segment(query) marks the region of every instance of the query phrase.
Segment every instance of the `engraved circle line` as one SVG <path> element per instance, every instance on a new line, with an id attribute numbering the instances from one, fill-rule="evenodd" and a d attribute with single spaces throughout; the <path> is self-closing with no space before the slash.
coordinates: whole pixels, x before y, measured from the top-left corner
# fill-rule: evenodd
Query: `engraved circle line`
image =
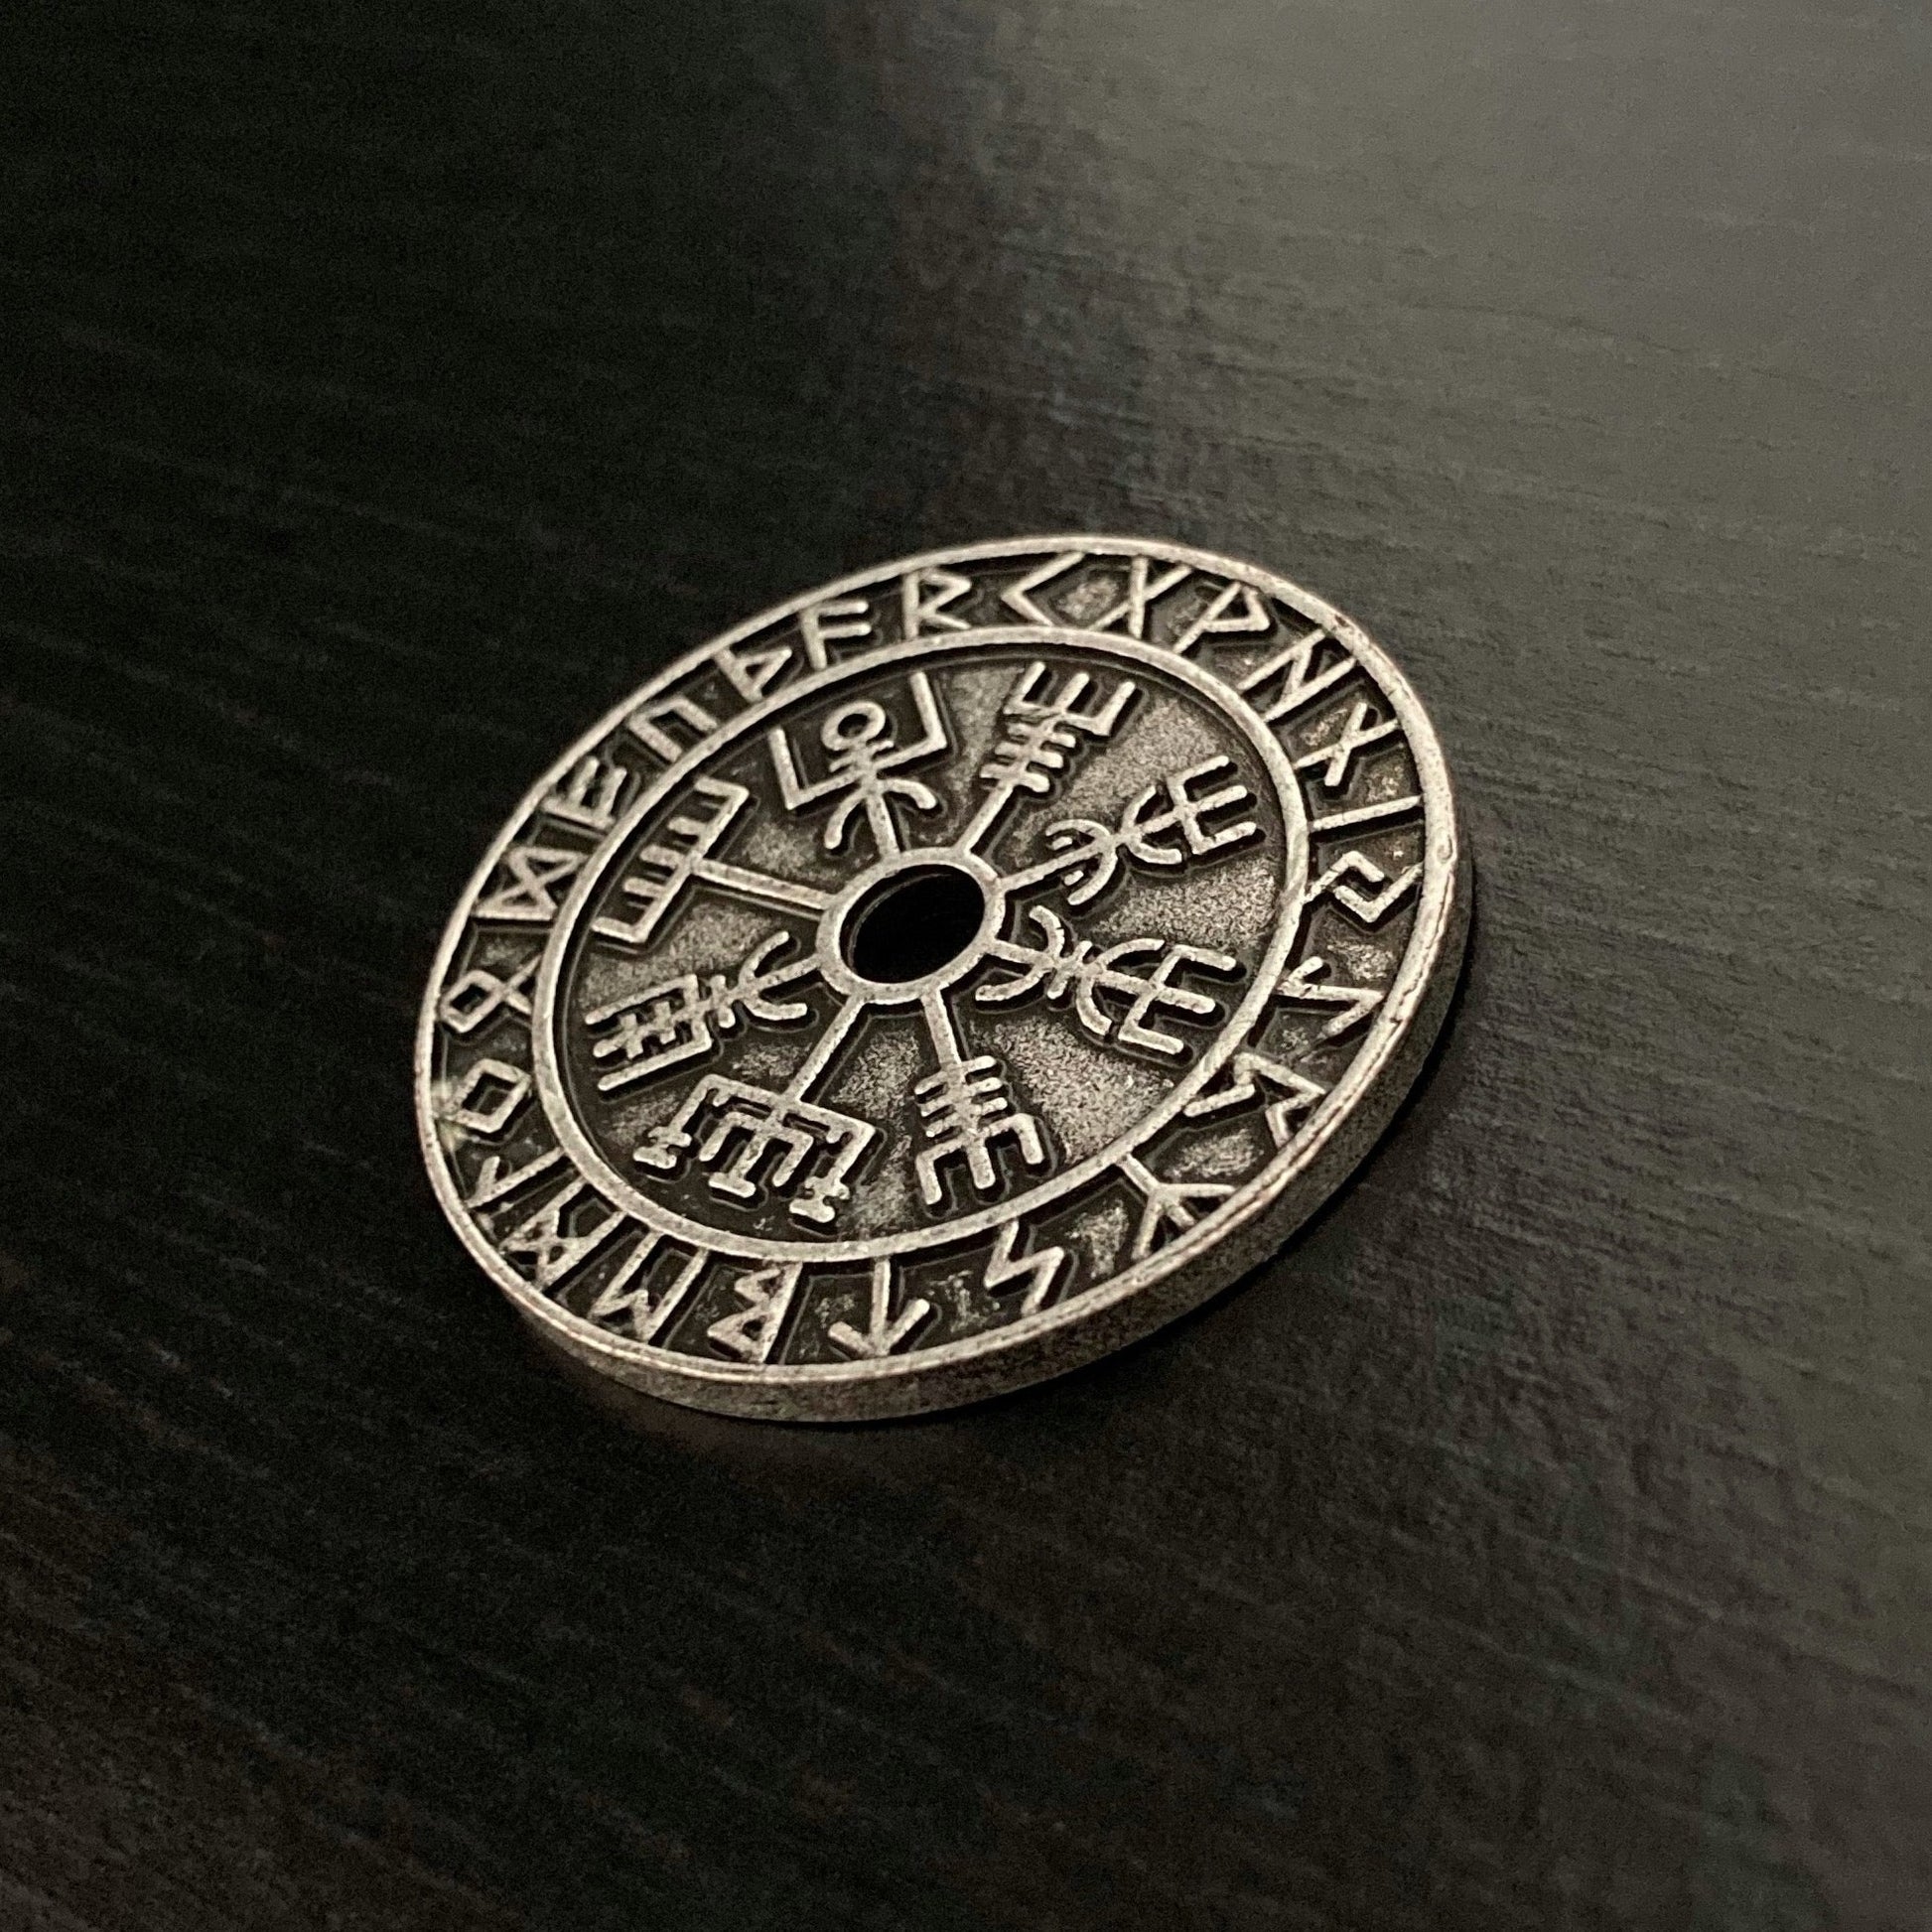
<path id="1" fill-rule="evenodd" d="M 551 1129 L 570 1162 L 605 1198 L 661 1235 L 735 1259 L 822 1263 L 880 1259 L 947 1246 L 986 1232 L 1074 1192 L 1170 1123 L 1253 1031 L 1298 934 L 1310 848 L 1303 797 L 1285 749 L 1273 732 L 1211 672 L 1168 649 L 1111 634 L 1035 626 L 1005 626 L 917 638 L 845 658 L 747 709 L 698 743 L 640 795 L 586 861 L 551 926 L 535 986 L 529 1025 L 536 1089 Z M 786 710 L 859 677 L 936 656 L 1038 645 L 1139 664 L 1188 687 L 1250 744 L 1275 786 L 1286 833 L 1280 906 L 1253 980 L 1211 1043 L 1144 1119 L 1096 1153 L 1011 1198 L 956 1218 L 895 1234 L 808 1243 L 746 1235 L 682 1215 L 633 1186 L 588 1138 L 569 1103 L 556 1050 L 556 1006 L 565 958 L 593 897 L 645 821 L 682 785 L 732 743 Z"/>

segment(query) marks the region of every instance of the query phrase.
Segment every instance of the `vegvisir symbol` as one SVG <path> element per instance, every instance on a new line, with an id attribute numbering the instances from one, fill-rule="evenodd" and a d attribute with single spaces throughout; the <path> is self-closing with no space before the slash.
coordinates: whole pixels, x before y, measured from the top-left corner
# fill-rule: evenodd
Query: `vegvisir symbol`
<path id="1" fill-rule="evenodd" d="M 422 1138 L 442 1200 L 469 1244 L 534 1321 L 630 1381 L 707 1406 L 789 1417 L 890 1414 L 989 1392 L 1053 1371 L 1199 1300 L 1316 1203 L 1345 1154 L 1365 1143 L 1433 1027 L 1460 929 L 1455 833 L 1438 759 L 1409 690 L 1355 624 L 1278 578 L 1177 546 L 1084 537 L 951 550 L 829 586 L 706 644 L 633 696 L 547 771 L 492 848 L 447 940 L 418 1038 Z"/>
<path id="2" fill-rule="evenodd" d="M 837 969 L 851 899 L 726 861 L 725 842 L 757 819 L 744 785 L 700 776 L 693 787 L 709 808 L 679 810 L 637 856 L 653 870 L 626 878 L 622 891 L 644 906 L 633 922 L 599 921 L 599 935 L 625 942 L 659 925 L 677 895 L 708 886 L 724 896 L 821 913 L 816 941 L 796 958 L 784 958 L 792 933 L 769 932 L 729 971 L 688 972 L 594 1006 L 583 1015 L 595 1062 L 615 1062 L 595 1080 L 599 1094 L 617 1094 L 710 1053 L 746 1021 L 785 1027 L 810 1018 L 809 1001 L 774 996 L 815 975 L 849 989 L 845 1006 L 783 1087 L 715 1070 L 702 1076 L 669 1118 L 645 1129 L 631 1160 L 668 1176 L 692 1156 L 716 1194 L 748 1204 L 784 1193 L 793 1218 L 826 1226 L 852 1194 L 852 1176 L 880 1136 L 876 1123 L 810 1097 L 869 1009 L 897 998 L 891 981 L 845 979 Z M 973 853 L 1015 797 L 1045 797 L 1080 748 L 1110 741 L 1141 692 L 1132 679 L 1101 685 L 1080 669 L 1054 675 L 1037 659 L 1021 670 L 1000 705 L 998 743 L 976 773 L 988 795 L 952 844 L 924 848 L 969 889 L 1007 898 L 1057 878 L 1073 905 L 1094 897 L 1118 873 L 1123 853 L 1147 869 L 1172 870 L 1259 838 L 1253 793 L 1219 754 L 1140 788 L 1112 826 L 1077 818 L 1048 829 L 1051 858 L 1001 878 Z M 1239 974 L 1233 954 L 1144 935 L 1103 946 L 1070 932 L 1052 908 L 1035 904 L 1026 914 L 1044 936 L 1038 946 L 997 936 L 1000 919 L 983 920 L 958 974 L 988 959 L 1021 969 L 976 991 L 979 1007 L 1010 1006 L 1037 992 L 1099 1040 L 1175 1059 L 1187 1042 L 1151 1023 L 1157 1014 L 1207 1025 L 1222 1011 L 1215 998 L 1177 982 L 1181 973 Z M 810 778 L 789 729 L 775 725 L 764 734 L 780 802 L 788 813 L 830 804 L 820 843 L 839 851 L 862 816 L 879 858 L 873 874 L 889 890 L 906 856 L 896 809 L 936 810 L 938 793 L 902 768 L 952 749 L 932 679 L 915 670 L 900 688 L 919 730 L 901 745 L 889 707 L 866 697 L 834 707 L 818 728 L 825 775 Z M 932 1064 L 910 1089 L 923 1145 L 911 1162 L 919 1199 L 928 1211 L 944 1208 L 949 1166 L 978 1196 L 998 1194 L 1008 1180 L 999 1150 L 1019 1175 L 1052 1168 L 1051 1144 L 1037 1113 L 1017 1104 L 1000 1057 L 967 1048 L 942 984 L 931 980 L 916 994 Z"/>

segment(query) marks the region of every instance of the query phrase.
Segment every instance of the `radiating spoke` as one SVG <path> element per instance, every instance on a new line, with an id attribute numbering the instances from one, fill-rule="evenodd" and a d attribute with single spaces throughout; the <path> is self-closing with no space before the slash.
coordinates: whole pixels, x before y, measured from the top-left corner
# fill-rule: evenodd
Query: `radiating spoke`
<path id="1" fill-rule="evenodd" d="M 848 997 L 826 1027 L 810 1051 L 794 1072 L 783 1091 L 788 1100 L 803 1100 L 821 1077 L 866 1009 L 867 1003 L 864 997 L 856 994 Z"/>
<path id="2" fill-rule="evenodd" d="M 831 902 L 832 895 L 812 886 L 784 879 L 757 870 L 719 861 L 700 859 L 692 863 L 689 869 L 690 876 L 728 892 L 765 903 L 819 913 Z"/>

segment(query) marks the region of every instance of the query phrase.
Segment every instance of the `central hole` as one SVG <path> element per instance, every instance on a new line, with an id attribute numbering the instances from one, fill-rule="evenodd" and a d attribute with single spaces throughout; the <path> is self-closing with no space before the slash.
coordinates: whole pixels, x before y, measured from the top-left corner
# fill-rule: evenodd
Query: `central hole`
<path id="1" fill-rule="evenodd" d="M 948 964 L 968 946 L 979 929 L 986 903 L 980 886 L 968 874 L 951 867 L 937 866 L 906 871 L 884 883 L 859 905 L 847 927 L 844 949 L 848 965 L 862 978 L 879 984 L 918 980 Z"/>

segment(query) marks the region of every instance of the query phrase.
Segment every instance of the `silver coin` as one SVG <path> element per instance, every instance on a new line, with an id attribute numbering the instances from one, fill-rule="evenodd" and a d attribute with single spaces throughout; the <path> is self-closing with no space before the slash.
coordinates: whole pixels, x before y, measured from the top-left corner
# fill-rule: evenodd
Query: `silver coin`
<path id="1" fill-rule="evenodd" d="M 787 1420 L 852 1420 L 954 1405 L 1060 1372 L 1145 1332 L 1227 1285 L 1282 1242 L 1368 1150 L 1418 1070 L 1448 1003 L 1466 931 L 1468 884 L 1444 758 L 1414 692 L 1360 626 L 1289 581 L 1230 559 L 1164 542 L 1072 535 L 977 544 L 898 561 L 789 601 L 678 660 L 579 740 L 528 794 L 478 870 L 445 933 L 420 1020 L 415 1071 L 422 1144 L 437 1194 L 466 1246 L 526 1317 L 572 1353 L 635 1388 L 705 1409 Z"/>

